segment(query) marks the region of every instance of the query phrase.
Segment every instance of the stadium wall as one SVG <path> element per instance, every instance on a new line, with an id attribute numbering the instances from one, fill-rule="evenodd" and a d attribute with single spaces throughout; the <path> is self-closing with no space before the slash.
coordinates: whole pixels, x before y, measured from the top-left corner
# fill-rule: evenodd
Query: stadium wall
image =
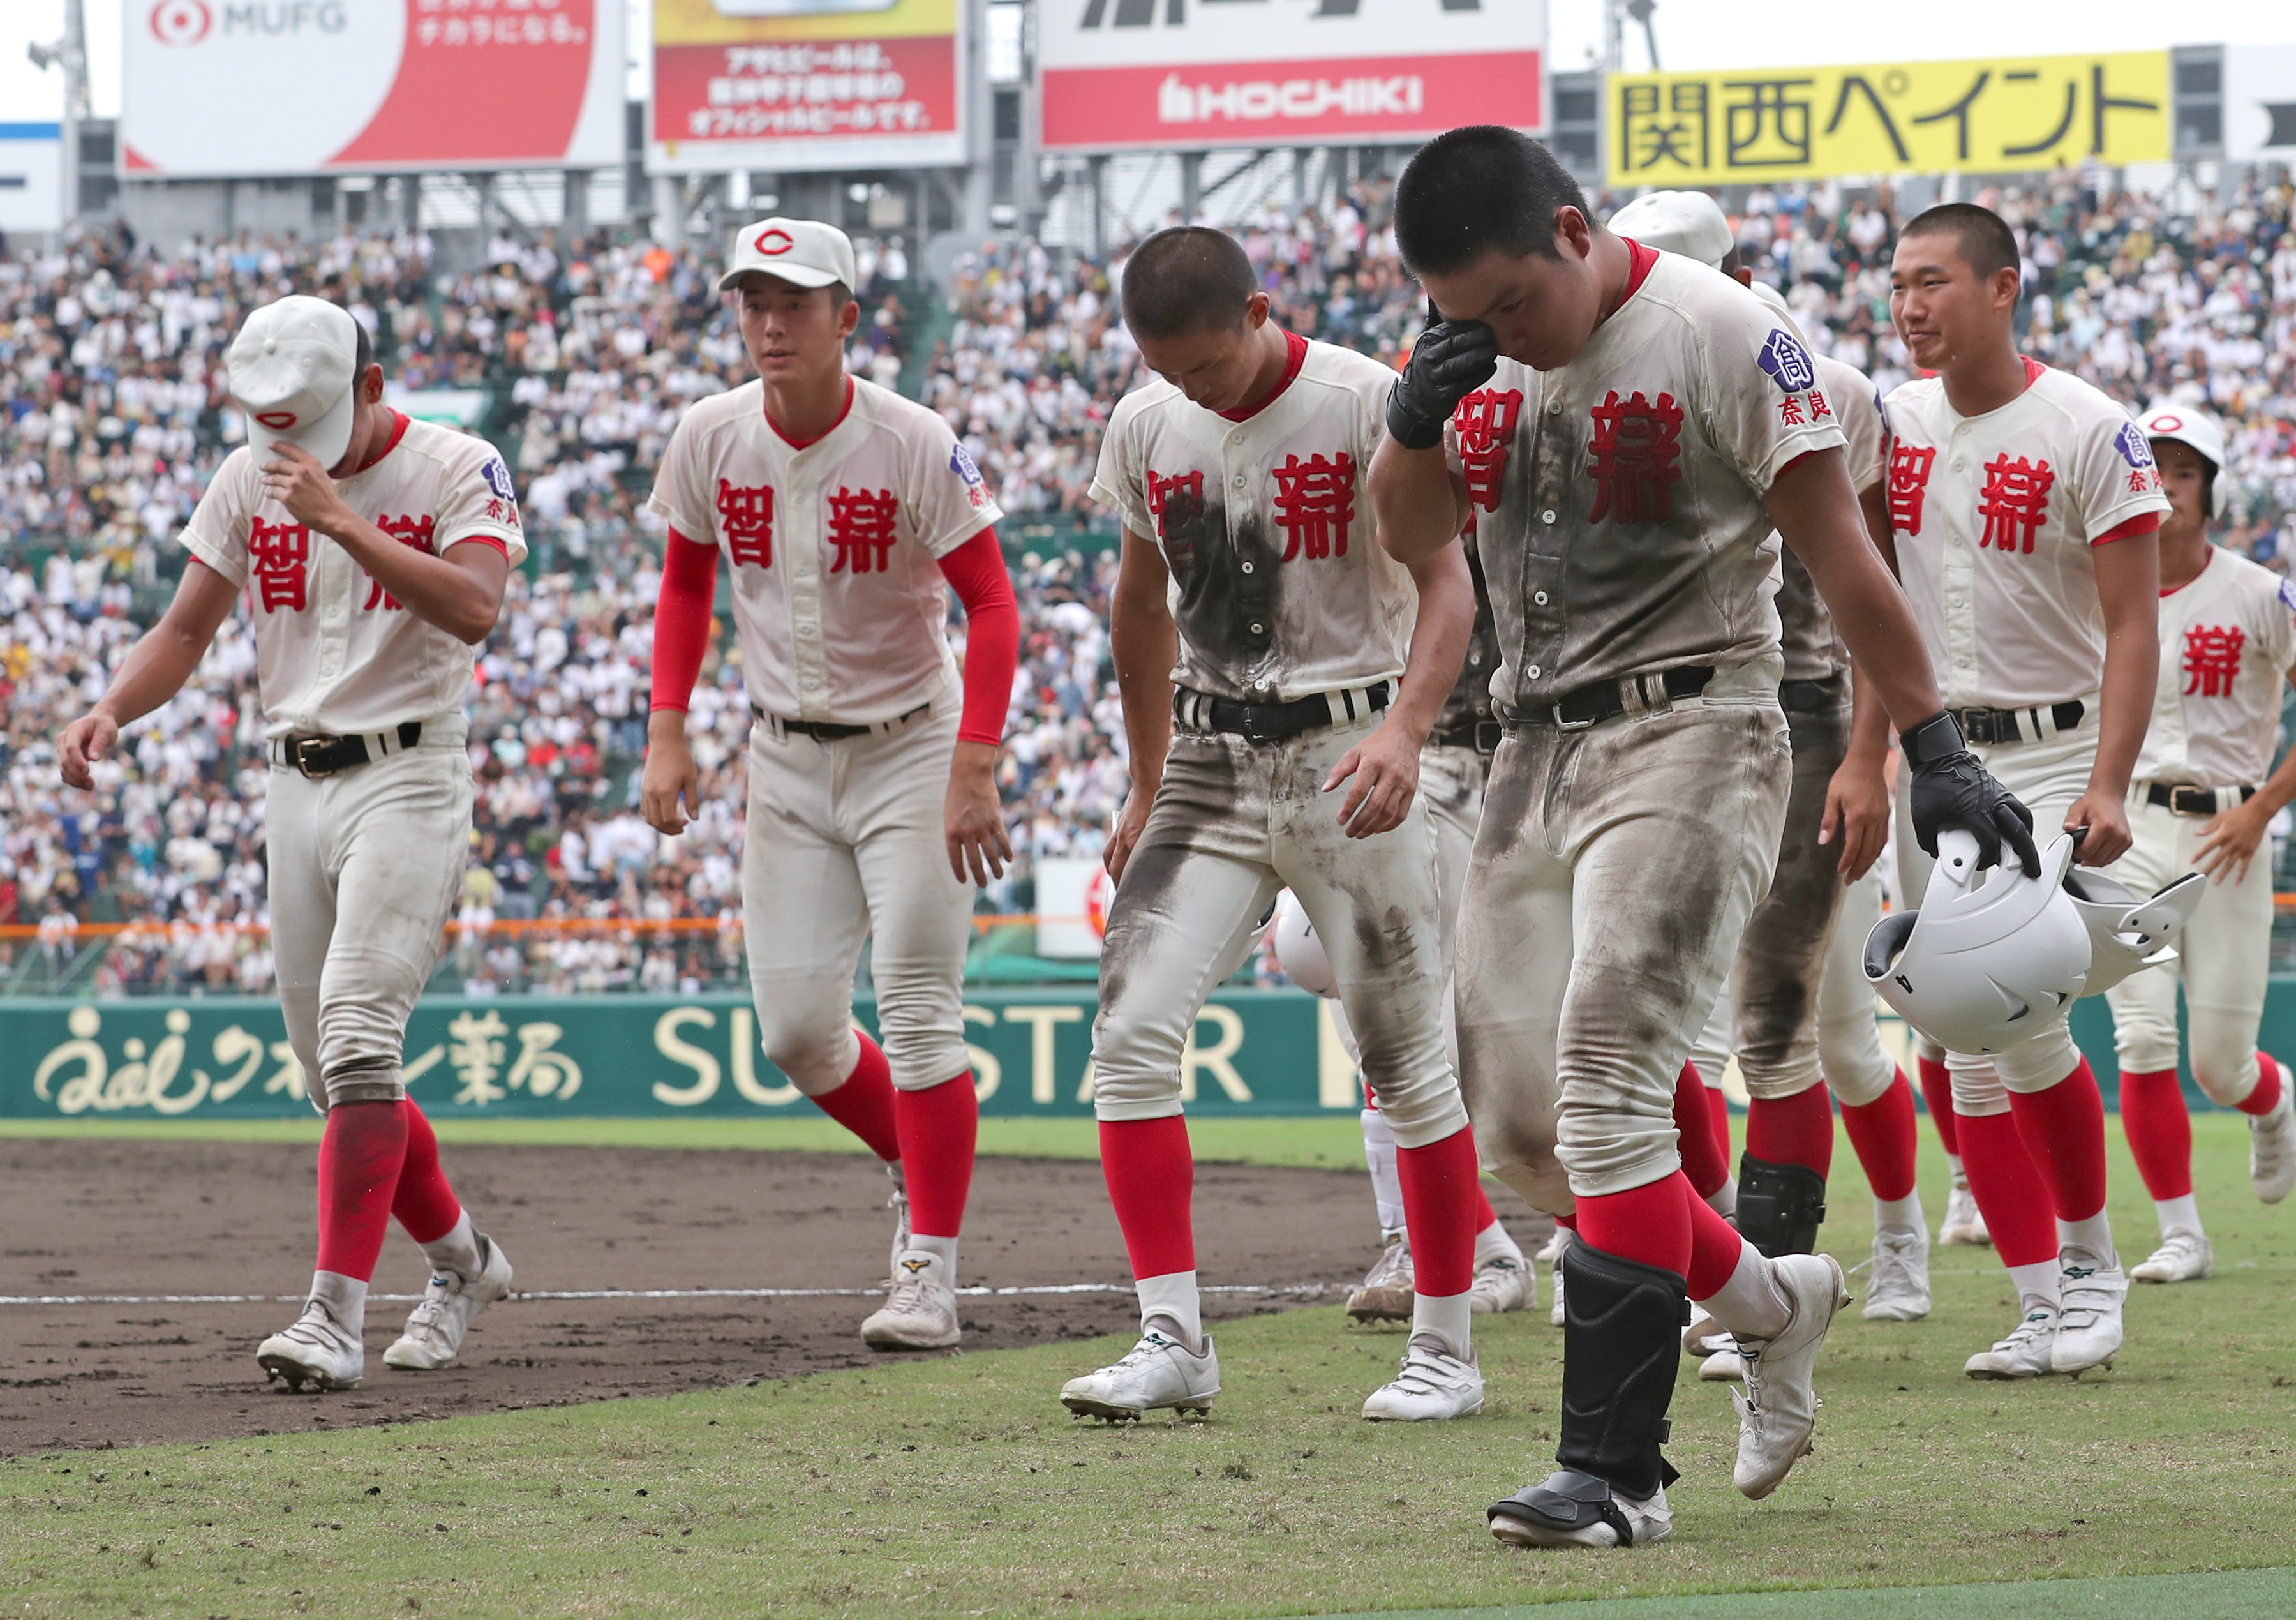
<path id="1" fill-rule="evenodd" d="M 439 1117 L 758 1115 L 802 1108 L 800 1094 L 758 1052 L 753 1010 L 745 996 L 719 994 L 684 998 L 432 998 L 417 1007 L 407 1039 L 409 1089 L 428 1112 Z M 308 1107 L 275 1000 L 254 998 L 139 999 L 104 1001 L 27 999 L 0 1005 L 0 1118 L 291 1118 Z M 1240 989 L 1218 991 L 1199 1018 L 1184 1062 L 1184 1094 L 1192 1112 L 1225 1116 L 1297 1116 L 1358 1107 L 1354 1076 L 1324 1002 L 1294 989 Z M 1091 985 L 971 991 L 964 1013 L 984 1114 L 1086 1118 L 1091 1113 L 1090 1030 L 1097 998 Z M 2100 999 L 2079 1003 L 2072 1027 L 2114 1106 L 2118 1091 L 2109 1016 Z M 2296 979 L 2272 983 L 2262 1044 L 2284 1051 L 2296 1042 Z M 855 1003 L 857 1026 L 874 1032 L 874 1001 Z M 2187 1098 L 2196 1109 L 2210 1106 L 2186 1076 Z M 1884 1024 L 1902 1042 L 1903 1025 Z"/>

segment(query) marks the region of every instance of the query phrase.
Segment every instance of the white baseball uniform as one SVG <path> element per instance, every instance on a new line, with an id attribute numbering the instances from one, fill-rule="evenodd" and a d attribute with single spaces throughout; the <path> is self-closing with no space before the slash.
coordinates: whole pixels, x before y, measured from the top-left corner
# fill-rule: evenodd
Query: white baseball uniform
<path id="1" fill-rule="evenodd" d="M 286 1027 L 315 1105 L 399 1098 L 406 1023 L 437 958 L 466 862 L 473 794 L 463 710 L 474 656 L 466 642 L 406 611 L 329 538 L 313 533 L 264 493 L 260 469 L 244 447 L 225 459 L 180 538 L 191 554 L 246 593 L 257 639 L 258 688 L 273 757 L 266 826 L 274 950 Z M 398 416 L 385 453 L 334 487 L 353 512 L 406 545 L 436 555 L 463 543 L 494 544 L 515 567 L 527 551 L 506 463 L 489 443 L 446 427 Z M 299 738 L 361 736 L 372 762 L 321 777 L 307 777 L 291 761 Z"/>
<path id="2" fill-rule="evenodd" d="M 764 1050 L 808 1096 L 834 1090 L 852 1072 L 860 1054 L 849 1024 L 852 983 L 863 939 L 871 935 L 881 1040 L 897 1088 L 922 1090 L 968 1072 L 960 992 L 972 890 L 952 874 L 945 850 L 944 806 L 962 700 L 946 629 L 948 593 L 938 563 L 1002 515 L 972 463 L 939 415 L 863 379 L 850 379 L 847 411 L 823 438 L 800 448 L 767 422 L 760 381 L 697 403 L 681 419 L 664 454 L 651 506 L 690 541 L 716 544 L 732 564 L 734 615 L 753 715 L 742 881 L 745 941 Z M 810 727 L 860 728 L 851 736 L 813 736 Z"/>
<path id="3" fill-rule="evenodd" d="M 1455 1134 L 1467 1123 L 1443 1031 L 1444 953 L 1429 812 L 1418 795 L 1401 826 L 1361 841 L 1346 838 L 1323 781 L 1342 755 L 1371 735 L 1405 665 L 1417 602 L 1410 573 L 1381 546 L 1364 481 L 1380 439 L 1392 373 L 1361 354 L 1293 337 L 1287 379 L 1276 396 L 1242 421 L 1197 406 L 1160 379 L 1132 391 L 1112 412 L 1092 490 L 1136 536 L 1154 539 L 1169 572 L 1168 598 L 1178 631 L 1175 735 L 1152 812 L 1111 901 L 1094 1038 L 1097 1115 L 1103 1120 L 1145 1120 L 1180 1113 L 1182 1049 L 1206 997 L 1283 885 L 1293 889 L 1324 945 L 1372 1085 L 1401 1146 L 1423 1147 Z M 1297 703 L 1314 704 L 1315 725 L 1277 740 L 1258 741 L 1230 728 L 1234 706 Z"/>
<path id="4" fill-rule="evenodd" d="M 2151 892 L 2192 870 L 2201 829 L 2219 811 L 2244 800 L 2270 771 L 2285 686 L 2296 656 L 2296 586 L 2240 555 L 2213 548 L 2201 575 L 2161 599 L 2160 678 L 2151 727 L 2134 771 L 2128 810 L 2135 844 L 2114 868 L 2118 879 L 2139 893 Z M 2257 1042 L 2267 986 L 2274 893 L 2268 839 L 2239 882 L 2210 883 L 2177 943 L 2178 961 L 2128 977 L 2105 993 L 2114 1016 L 2120 1068 L 2147 1073 L 2177 1066 L 2177 989 L 2181 981 L 2189 1024 L 2189 1051 L 2194 1077 L 2219 1106 L 2235 1106 L 2258 1083 Z M 2175 803 L 2154 802 L 2155 790 L 2168 791 Z"/>
<path id="5" fill-rule="evenodd" d="M 1892 437 L 1886 493 L 1901 577 L 1948 708 L 1962 712 L 1966 732 L 1972 709 L 1998 711 L 1995 725 L 2015 724 L 2017 741 L 1970 741 L 1983 766 L 2030 810 L 2045 839 L 2086 788 L 2094 762 L 2105 637 L 2091 548 L 2155 527 L 2168 505 L 2147 440 L 2124 408 L 2086 382 L 2028 359 L 2029 386 L 2013 401 L 1973 419 L 1955 413 L 1939 378 L 1903 383 L 1885 401 Z M 2005 1090 L 2044 1090 L 2079 1062 L 2069 1031 L 2062 1024 L 1996 1059 L 1948 1054 L 1957 1113 L 1980 1116 L 2007 1112 Z M 1896 839 L 1901 895 L 1921 896 L 1933 864 L 1912 835 L 1908 773 L 1899 774 Z"/>
<path id="6" fill-rule="evenodd" d="M 1690 1040 L 1709 1015 L 1751 910 L 1770 883 L 1786 806 L 1792 759 L 1777 693 L 1782 660 L 1774 580 L 1778 546 L 1763 501 L 1775 476 L 1800 456 L 1845 444 L 1836 415 L 1803 345 L 1752 293 L 1705 265 L 1636 245 L 1628 294 L 1569 366 L 1546 374 L 1502 358 L 1479 413 L 1454 417 L 1448 449 L 1472 502 L 1504 662 L 1492 689 L 1508 728 L 1494 760 L 1460 918 L 1456 972 L 1461 1066 L 1484 1163 L 1542 1209 L 1567 1213 L 1575 1196 L 1621 1193 L 1679 1169 L 1671 1099 Z M 1554 708 L 1568 695 L 1599 693 L 1625 711 L 1587 725 L 1560 723 Z"/>

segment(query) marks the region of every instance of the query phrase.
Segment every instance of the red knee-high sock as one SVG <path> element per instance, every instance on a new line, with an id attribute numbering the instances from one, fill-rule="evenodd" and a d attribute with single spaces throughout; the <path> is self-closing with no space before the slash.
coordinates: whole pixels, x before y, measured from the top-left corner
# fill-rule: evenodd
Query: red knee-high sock
<path id="1" fill-rule="evenodd" d="M 2012 1267 L 2054 1260 L 2060 1251 L 2054 1216 L 2046 1188 L 2010 1114 L 1986 1116 L 1956 1115 L 1956 1123 L 1964 1164 L 1972 1190 L 2003 1264 Z"/>
<path id="2" fill-rule="evenodd" d="M 1754 1098 L 1750 1103 L 1746 1140 L 1747 1155 L 1770 1163 L 1806 1167 L 1824 1178 L 1830 1172 L 1834 1135 L 1831 1095 L 1821 1083 L 1787 1098 Z"/>
<path id="3" fill-rule="evenodd" d="M 1136 1279 L 1194 1271 L 1192 1223 L 1193 1157 L 1184 1116 L 1177 1114 L 1158 1119 L 1100 1122 L 1098 1131 L 1103 1172 Z"/>
<path id="4" fill-rule="evenodd" d="M 372 1279 L 387 1229 L 408 1139 L 406 1119 L 397 1103 L 357 1102 L 336 1105 L 328 1111 L 318 1161 L 318 1253 L 316 1269 L 365 1281 Z"/>
<path id="5" fill-rule="evenodd" d="M 821 1110 L 858 1137 L 880 1159 L 890 1163 L 901 1159 L 901 1150 L 889 1064 L 880 1047 L 866 1034 L 857 1032 L 860 1051 L 854 1070 L 835 1090 L 810 1098 Z"/>
<path id="6" fill-rule="evenodd" d="M 1479 1184 L 1480 1168 L 1472 1131 L 1464 1127 L 1447 1138 L 1419 1147 L 1398 1147 L 1397 1159 L 1414 1274 L 1414 1292 L 1439 1299 L 1464 1293 L 1472 1287 L 1475 1234 L 1490 1217 Z"/>
<path id="7" fill-rule="evenodd" d="M 893 1103 L 913 1234 L 953 1238 L 960 1234 L 975 1155 L 979 1107 L 971 1070 L 950 1080 L 920 1090 L 895 1090 Z"/>
<path id="8" fill-rule="evenodd" d="M 2259 1050 L 2256 1055 L 2259 1073 L 2259 1082 L 2249 1096 L 2237 1105 L 2239 1111 L 2259 1117 L 2269 1114 L 2277 1106 L 2283 1089 L 2277 1062 L 2269 1055 Z"/>
<path id="9" fill-rule="evenodd" d="M 1677 1148 L 1682 1163 L 1682 1172 L 1701 1198 L 1713 1195 L 1727 1182 L 1731 1172 L 1726 1155 L 1716 1154 L 1716 1137 L 1709 1115 L 1709 1093 L 1693 1063 L 1685 1063 L 1678 1074 L 1673 1101 L 1673 1114 L 1678 1134 Z"/>
<path id="10" fill-rule="evenodd" d="M 1575 1228 L 1580 1240 L 1607 1254 L 1677 1273 L 1686 1273 L 1692 1255 L 1692 1205 L 1706 1207 L 1686 1176 L 1678 1172 L 1661 1180 L 1619 1193 L 1578 1196 Z"/>
<path id="11" fill-rule="evenodd" d="M 1497 1217 L 1481 1185 L 1479 1172 L 1475 1189 L 1475 1231 L 1479 1233 L 1488 1229 L 1497 1221 Z"/>
<path id="12" fill-rule="evenodd" d="M 1688 1297 L 1695 1300 L 1710 1299 L 1726 1286 L 1737 1267 L 1746 1246 L 1741 1234 L 1701 1198 L 1688 1198 L 1686 1209 L 1690 1225 L 1691 1250 L 1685 1274 Z"/>
<path id="13" fill-rule="evenodd" d="M 2177 1071 L 2172 1069 L 2143 1072 L 2123 1070 L 2120 1077 L 2120 1107 L 2128 1146 L 2150 1195 L 2156 1201 L 2185 1196 L 2192 1194 L 2192 1126 Z"/>
<path id="14" fill-rule="evenodd" d="M 1911 1196 L 1917 1186 L 1917 1135 L 1914 1097 L 1910 1083 L 1899 1069 L 1889 1089 L 1872 1103 L 1857 1106 L 1843 1103 L 1841 1109 L 1844 1128 L 1868 1180 L 1874 1197 L 1888 1201 Z"/>
<path id="15" fill-rule="evenodd" d="M 435 1131 L 411 1096 L 398 1105 L 406 1126 L 405 1153 L 390 1211 L 417 1244 L 430 1244 L 451 1231 L 461 1219 L 462 1207 L 441 1168 Z"/>
<path id="16" fill-rule="evenodd" d="M 1718 1087 L 1708 1086 L 1706 1102 L 1709 1122 L 1713 1134 L 1717 1155 L 1726 1171 L 1734 1162 L 1732 1148 L 1730 1117 L 1727 1099 Z"/>
<path id="17" fill-rule="evenodd" d="M 2052 1087 L 2036 1093 L 2009 1093 L 2013 1119 L 2047 1189 L 2055 1217 L 2067 1221 L 2087 1219 L 2103 1208 L 2106 1196 L 2106 1159 L 2101 1095 L 2091 1067 L 2084 1057 L 2071 1073 Z"/>
<path id="18" fill-rule="evenodd" d="M 1920 1057 L 1916 1062 L 1922 1096 L 1947 1155 L 1960 1157 L 1961 1152 L 1957 1140 L 1960 1119 L 1954 1108 L 1949 1071 L 1944 1060 Z"/>

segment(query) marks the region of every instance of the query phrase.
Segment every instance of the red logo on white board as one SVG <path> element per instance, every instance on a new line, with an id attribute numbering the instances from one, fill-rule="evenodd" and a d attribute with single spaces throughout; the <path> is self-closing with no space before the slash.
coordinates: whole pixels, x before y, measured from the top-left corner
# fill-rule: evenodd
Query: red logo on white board
<path id="1" fill-rule="evenodd" d="M 164 45 L 186 46 L 197 44 L 206 37 L 212 28 L 212 16 L 204 0 L 159 0 L 149 14 L 149 26 L 155 38 Z"/>

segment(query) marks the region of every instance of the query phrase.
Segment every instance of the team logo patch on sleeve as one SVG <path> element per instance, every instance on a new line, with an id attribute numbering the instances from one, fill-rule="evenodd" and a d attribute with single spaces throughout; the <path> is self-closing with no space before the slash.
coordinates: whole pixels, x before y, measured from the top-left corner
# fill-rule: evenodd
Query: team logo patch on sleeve
<path id="1" fill-rule="evenodd" d="M 964 446 L 960 442 L 953 445 L 948 467 L 966 486 L 970 503 L 974 509 L 979 510 L 988 505 L 989 499 L 980 471 Z"/>
<path id="2" fill-rule="evenodd" d="M 1759 363 L 1782 391 L 1792 393 L 1804 391 L 1812 387 L 1816 378 L 1812 360 L 1798 339 L 1783 329 L 1774 329 L 1759 357 Z"/>
<path id="3" fill-rule="evenodd" d="M 2129 423 L 2123 425 L 2115 440 L 2116 447 L 2123 459 L 2134 469 L 2152 468 L 2155 462 L 2145 435 L 2135 423 Z"/>
<path id="4" fill-rule="evenodd" d="M 515 498 L 512 480 L 505 465 L 499 456 L 488 458 L 480 470 L 480 476 L 492 492 L 502 500 L 510 501 Z"/>
<path id="5" fill-rule="evenodd" d="M 2281 600 L 2292 613 L 2296 613 L 2296 579 L 2283 579 L 2278 588 L 2278 594 Z"/>

